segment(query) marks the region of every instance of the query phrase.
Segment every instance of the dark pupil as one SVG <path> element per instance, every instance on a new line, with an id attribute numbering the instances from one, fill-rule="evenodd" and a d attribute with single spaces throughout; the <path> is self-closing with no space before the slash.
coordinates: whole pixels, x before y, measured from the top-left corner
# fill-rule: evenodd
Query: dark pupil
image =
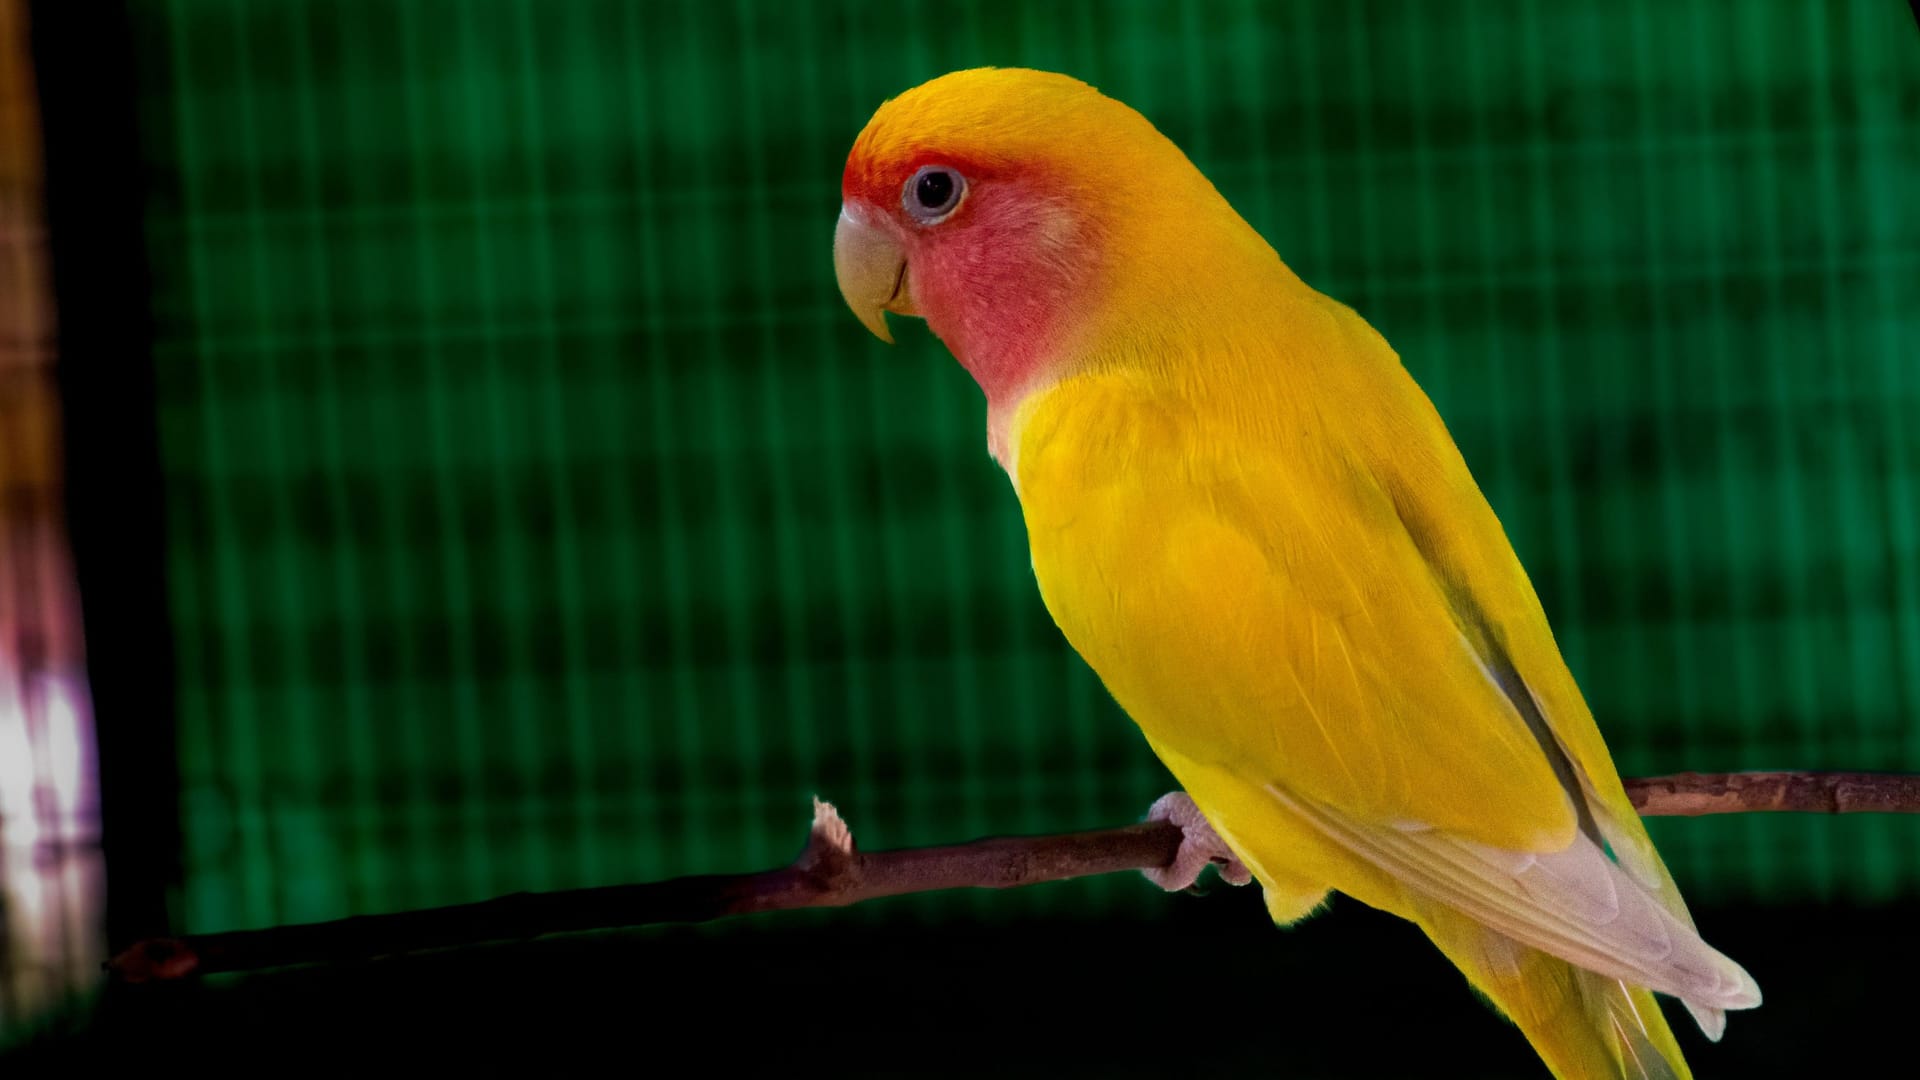
<path id="1" fill-rule="evenodd" d="M 943 207 L 953 195 L 953 180 L 950 174 L 936 171 L 927 173 L 921 176 L 916 187 L 916 199 L 923 207 L 931 210 Z"/>

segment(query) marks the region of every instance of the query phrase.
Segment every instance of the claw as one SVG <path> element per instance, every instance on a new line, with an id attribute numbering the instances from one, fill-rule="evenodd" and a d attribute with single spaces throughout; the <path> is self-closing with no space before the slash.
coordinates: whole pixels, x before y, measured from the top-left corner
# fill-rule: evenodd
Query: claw
<path id="1" fill-rule="evenodd" d="M 1166 821 L 1182 829 L 1183 840 L 1173 862 L 1165 867 L 1141 871 L 1147 878 L 1166 891 L 1179 891 L 1192 887 L 1207 864 L 1217 865 L 1220 878 L 1232 885 L 1245 885 L 1252 881 L 1252 875 L 1214 830 L 1198 808 L 1184 792 L 1176 791 L 1163 796 L 1152 805 L 1147 816 L 1148 821 Z"/>

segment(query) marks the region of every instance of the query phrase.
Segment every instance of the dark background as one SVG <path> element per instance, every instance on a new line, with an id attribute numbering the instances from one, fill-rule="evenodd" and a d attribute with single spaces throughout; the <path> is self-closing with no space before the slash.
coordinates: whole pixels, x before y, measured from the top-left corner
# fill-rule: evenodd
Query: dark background
<path id="1" fill-rule="evenodd" d="M 1307 280 L 1366 314 L 1433 397 L 1530 571 L 1624 774 L 1759 768 L 1920 769 L 1920 38 L 1899 2 L 1322 4 L 175 2 L 34 7 L 71 440 L 69 496 L 100 732 L 113 939 L 266 926 L 593 884 L 769 867 L 798 850 L 813 793 L 836 801 L 867 847 L 894 847 L 1133 821 L 1171 781 L 1052 627 L 1033 590 L 1015 499 L 985 454 L 979 392 L 918 326 L 891 350 L 868 338 L 835 293 L 828 247 L 845 150 L 880 100 L 945 70 L 991 62 L 1067 70 L 1140 109 L 1176 141 Z M 640 1068 L 692 1046 L 723 1072 L 956 1073 L 996 1067 L 1109 1074 L 1536 1075 L 1538 1064 L 1414 930 L 1348 902 L 1294 931 L 1270 930 L 1250 893 L 1168 898 L 1131 874 L 1004 893 L 954 893 L 688 929 L 654 929 L 114 994 L 52 1022 L 24 1060 L 187 1059 L 217 1071 L 350 1057 L 395 1034 L 426 1058 L 480 1064 L 610 1049 Z M 1895 1003 L 1910 1001 L 1920 837 L 1910 819 L 1750 816 L 1650 823 L 1708 938 L 1750 967 L 1769 995 L 1715 1050 L 1682 1033 L 1700 1075 L 1791 1075 L 1905 1041 Z"/>

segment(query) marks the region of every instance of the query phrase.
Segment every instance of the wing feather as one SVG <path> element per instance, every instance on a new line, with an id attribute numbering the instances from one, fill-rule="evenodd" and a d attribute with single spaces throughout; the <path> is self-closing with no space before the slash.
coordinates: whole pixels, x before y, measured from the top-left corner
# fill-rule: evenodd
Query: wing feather
<path id="1" fill-rule="evenodd" d="M 1758 988 L 1740 967 L 1703 943 L 1621 785 L 1597 728 L 1559 654 L 1529 581 L 1430 405 L 1393 361 L 1384 393 L 1367 400 L 1365 416 L 1394 435 L 1344 447 L 1268 398 L 1277 420 L 1243 403 L 1200 402 L 1129 376 L 1085 376 L 1045 394 L 1020 437 L 1019 484 L 1042 594 L 1060 627 L 1158 749 L 1272 795 L 1293 816 L 1371 868 L 1520 942 L 1602 974 L 1681 997 L 1711 1037 L 1723 1022 L 1717 1010 L 1758 1004 Z M 1299 396 L 1323 402 L 1339 397 L 1325 386 Z"/>
<path id="2" fill-rule="evenodd" d="M 1295 797 L 1271 784 L 1266 790 L 1292 813 L 1417 892 L 1456 909 L 1515 940 L 1553 954 L 1592 971 L 1715 1009 L 1748 1008 L 1760 1004 L 1759 988 L 1740 966 L 1705 944 L 1692 929 L 1670 913 L 1584 835 L 1560 852 L 1532 853 L 1494 849 L 1435 830 L 1386 829 L 1349 820 L 1338 812 Z"/>

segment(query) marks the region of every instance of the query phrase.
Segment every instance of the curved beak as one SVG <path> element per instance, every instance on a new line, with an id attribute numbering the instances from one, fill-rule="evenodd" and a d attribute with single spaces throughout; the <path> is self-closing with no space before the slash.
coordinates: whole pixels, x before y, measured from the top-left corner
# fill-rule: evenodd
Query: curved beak
<path id="1" fill-rule="evenodd" d="M 914 314 L 908 289 L 905 251 L 883 228 L 868 223 L 856 208 L 851 209 L 843 203 L 834 238 L 834 259 L 837 282 L 847 304 L 864 325 L 877 337 L 891 345 L 893 341 L 882 313 L 889 310 L 902 314 Z"/>

